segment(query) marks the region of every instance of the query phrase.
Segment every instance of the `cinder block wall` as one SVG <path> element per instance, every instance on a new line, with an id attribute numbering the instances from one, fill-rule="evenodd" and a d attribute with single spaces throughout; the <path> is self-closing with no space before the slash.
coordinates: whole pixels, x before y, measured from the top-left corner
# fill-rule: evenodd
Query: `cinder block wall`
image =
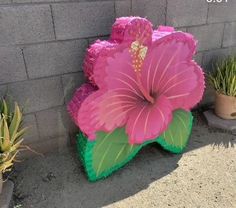
<path id="1" fill-rule="evenodd" d="M 155 27 L 161 24 L 174 26 L 181 30 L 193 33 L 199 41 L 199 51 L 196 57 L 197 62 L 202 65 L 205 70 L 209 70 L 210 63 L 220 56 L 236 53 L 236 0 L 230 0 L 226 3 L 208 3 L 204 0 L 104 0 L 97 1 L 87 0 L 0 0 L 0 96 L 6 91 L 25 108 L 25 124 L 31 127 L 24 141 L 39 152 L 45 152 L 53 150 L 63 150 L 69 140 L 77 130 L 68 117 L 65 106 L 75 89 L 81 85 L 84 81 L 82 70 L 82 64 L 86 47 L 97 38 L 107 38 L 116 17 L 134 15 L 145 17 L 152 21 Z M 205 102 L 209 102 L 213 99 L 208 93 L 205 97 Z"/>

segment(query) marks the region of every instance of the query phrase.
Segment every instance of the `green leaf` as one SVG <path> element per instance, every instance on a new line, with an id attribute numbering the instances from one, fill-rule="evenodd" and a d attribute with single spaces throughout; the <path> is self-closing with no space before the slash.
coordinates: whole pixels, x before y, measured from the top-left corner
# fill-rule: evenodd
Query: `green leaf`
<path id="1" fill-rule="evenodd" d="M 82 161 L 83 162 L 90 180 L 90 181 L 94 181 L 106 177 L 116 170 L 120 168 L 130 161 L 144 145 L 154 141 L 149 141 L 141 145 L 129 145 L 128 138 L 124 128 L 118 128 L 111 133 L 99 132 L 97 134 L 97 139 L 94 141 L 89 141 L 81 133 L 77 141 L 78 147 Z"/>
<path id="2" fill-rule="evenodd" d="M 93 167 L 96 171 L 96 175 L 99 176 L 100 174 L 114 166 L 119 166 L 119 164 L 122 164 L 128 160 L 128 161 L 134 156 L 135 156 L 142 146 L 143 145 L 131 145 L 129 144 L 127 135 L 124 128 L 119 128 L 109 134 L 102 132 L 97 133 L 97 137 L 96 144 L 94 147 L 93 156 Z"/>
<path id="3" fill-rule="evenodd" d="M 15 106 L 14 115 L 9 128 L 11 138 L 14 139 L 15 139 L 17 131 L 18 131 L 20 124 L 22 120 L 22 114 L 17 103 L 15 103 Z M 12 140 L 12 144 L 14 141 L 15 140 Z"/>
<path id="4" fill-rule="evenodd" d="M 3 105 L 3 113 L 7 118 L 8 116 L 8 108 L 7 104 L 5 100 L 2 101 Z"/>
<path id="5" fill-rule="evenodd" d="M 191 112 L 189 112 L 182 110 L 176 110 L 173 115 L 173 119 L 167 130 L 157 139 L 157 142 L 165 149 L 171 152 L 176 153 L 180 153 L 183 151 L 186 146 L 192 127 L 192 122 L 193 116 L 192 118 Z"/>
<path id="6" fill-rule="evenodd" d="M 156 142 L 160 144 L 165 149 L 170 151 L 174 153 L 178 153 L 182 152 L 187 143 L 188 139 L 191 129 L 192 121 L 192 117 L 191 113 L 183 110 L 178 110 L 174 112 L 173 119 L 167 131 L 157 138 L 155 138 L 140 145 L 133 145 L 129 144 L 127 135 L 124 128 L 118 128 L 113 131 L 109 133 L 101 132 L 97 132 L 97 137 L 95 141 L 89 141 L 81 132 L 77 138 L 77 148 L 81 160 L 84 165 L 90 181 L 95 181 L 99 179 L 104 178 L 111 174 L 115 171 L 119 169 L 126 164 L 138 153 L 141 148 L 150 143 Z"/>
<path id="7" fill-rule="evenodd" d="M 11 146 L 10 139 L 10 135 L 6 119 L 4 116 L 3 121 L 3 131 L 2 138 L 3 136 L 1 146 L 1 150 L 4 152 L 9 150 Z"/>

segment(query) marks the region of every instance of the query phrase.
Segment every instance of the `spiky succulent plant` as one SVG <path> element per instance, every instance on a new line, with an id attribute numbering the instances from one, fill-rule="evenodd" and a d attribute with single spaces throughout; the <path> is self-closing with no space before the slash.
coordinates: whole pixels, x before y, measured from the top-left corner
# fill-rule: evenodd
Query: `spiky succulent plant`
<path id="1" fill-rule="evenodd" d="M 5 99 L 1 99 L 0 102 L 0 173 L 3 173 L 7 171 L 10 171 L 13 165 L 16 156 L 22 143 L 23 139 L 22 137 L 26 130 L 26 128 L 22 128 L 22 113 L 17 103 L 15 103 L 14 111 L 11 111 L 10 106 L 10 105 Z"/>
<path id="2" fill-rule="evenodd" d="M 209 73 L 208 75 L 208 79 L 217 92 L 226 95 L 236 97 L 236 56 L 234 57 L 229 57 L 220 62 L 219 61 L 216 65 L 216 69 L 213 73 Z"/>

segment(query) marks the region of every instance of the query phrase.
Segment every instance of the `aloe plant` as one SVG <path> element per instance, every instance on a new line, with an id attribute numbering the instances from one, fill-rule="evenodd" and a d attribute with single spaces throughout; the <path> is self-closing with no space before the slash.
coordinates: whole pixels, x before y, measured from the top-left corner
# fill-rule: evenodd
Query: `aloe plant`
<path id="1" fill-rule="evenodd" d="M 216 92 L 229 96 L 231 96 L 236 97 L 236 57 L 229 57 L 224 60 L 216 64 L 216 68 L 215 72 L 211 73 L 208 74 L 208 79 L 213 87 L 215 88 Z"/>
<path id="2" fill-rule="evenodd" d="M 22 128 L 22 113 L 17 103 L 16 102 L 13 113 L 10 109 L 10 105 L 6 102 L 5 98 L 0 101 L 0 173 L 3 173 L 7 171 L 10 171 L 13 165 L 16 156 L 19 151 L 20 147 L 22 143 L 23 139 L 22 137 L 26 130 L 26 128 Z"/>

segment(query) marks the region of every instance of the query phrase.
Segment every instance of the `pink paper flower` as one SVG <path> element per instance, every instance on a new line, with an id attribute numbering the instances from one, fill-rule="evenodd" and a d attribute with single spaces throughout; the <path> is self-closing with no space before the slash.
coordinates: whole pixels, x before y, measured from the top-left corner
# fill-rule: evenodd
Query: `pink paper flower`
<path id="1" fill-rule="evenodd" d="M 130 42 L 134 41 L 137 39 L 142 39 L 143 43 L 146 44 L 150 44 L 152 40 L 152 34 L 153 32 L 152 25 L 147 19 L 139 17 L 120 17 L 119 19 L 118 17 L 112 27 L 111 40 L 120 43 L 125 42 L 123 41 Z"/>
<path id="2" fill-rule="evenodd" d="M 167 128 L 172 119 L 172 112 L 176 109 L 182 108 L 188 110 L 199 102 L 202 96 L 204 87 L 204 78 L 202 69 L 191 59 L 195 52 L 195 41 L 190 34 L 179 32 L 174 32 L 160 38 L 156 38 L 151 42 L 145 42 L 145 39 L 139 38 L 133 42 L 125 41 L 115 47 L 106 58 L 99 56 L 93 70 L 93 78 L 99 89 L 87 97 L 81 105 L 77 115 L 77 123 L 82 131 L 86 134 L 90 140 L 96 139 L 96 132 L 101 131 L 112 132 L 115 128 L 125 126 L 131 144 L 139 144 L 157 137 Z"/>
<path id="3" fill-rule="evenodd" d="M 110 41 L 104 41 L 98 40 L 90 46 L 87 51 L 83 67 L 85 76 L 90 82 L 92 84 L 96 87 L 96 83 L 94 82 L 93 73 L 94 66 L 99 56 L 102 57 L 107 57 L 107 53 L 108 55 L 110 51 L 111 50 L 117 46 L 117 43 Z"/>
<path id="4" fill-rule="evenodd" d="M 88 83 L 85 83 L 77 89 L 73 96 L 73 98 L 68 104 L 67 108 L 70 115 L 76 124 L 79 125 L 78 123 L 77 116 L 78 110 L 79 110 L 81 105 L 86 98 L 95 91 L 97 90 L 97 87 L 94 86 Z"/>

